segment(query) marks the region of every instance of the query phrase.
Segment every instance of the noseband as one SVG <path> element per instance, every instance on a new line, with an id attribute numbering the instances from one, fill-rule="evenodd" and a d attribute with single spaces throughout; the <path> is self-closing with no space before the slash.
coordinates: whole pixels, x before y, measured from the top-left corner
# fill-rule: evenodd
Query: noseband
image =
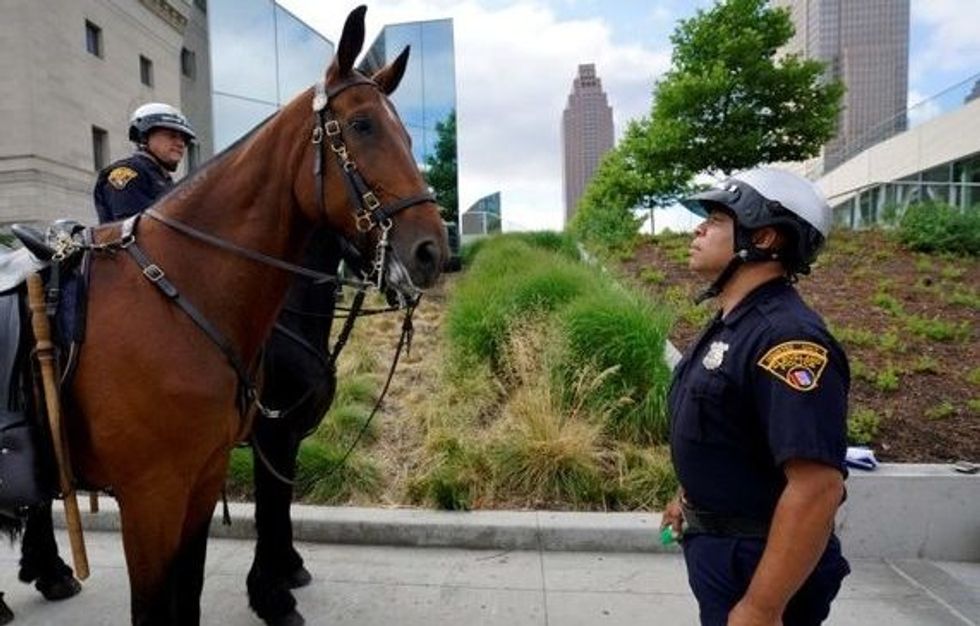
<path id="1" fill-rule="evenodd" d="M 388 204 L 383 204 L 362 176 L 345 143 L 341 124 L 336 118 L 330 104 L 341 93 L 356 86 L 369 86 L 383 93 L 376 82 L 361 76 L 356 76 L 351 80 L 339 83 L 328 90 L 322 80 L 315 83 L 312 107 L 315 117 L 311 141 L 315 145 L 313 171 L 316 183 L 317 208 L 321 215 L 325 213 L 324 192 L 326 148 L 328 144 L 338 163 L 351 204 L 355 207 L 357 232 L 363 236 L 375 228 L 381 229 L 371 271 L 366 278 L 373 281 L 380 290 L 383 283 L 388 248 L 388 234 L 393 226 L 392 216 L 415 205 L 436 201 L 434 195 L 428 192 L 402 198 Z"/>

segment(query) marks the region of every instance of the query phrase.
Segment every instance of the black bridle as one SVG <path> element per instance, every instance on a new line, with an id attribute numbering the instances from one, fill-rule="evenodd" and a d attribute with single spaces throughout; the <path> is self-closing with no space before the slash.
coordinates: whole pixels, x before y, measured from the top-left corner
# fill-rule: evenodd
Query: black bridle
<path id="1" fill-rule="evenodd" d="M 399 199 L 389 204 L 382 204 L 360 172 L 344 141 L 342 125 L 336 118 L 329 104 L 345 90 L 360 86 L 369 86 L 384 93 L 374 81 L 357 74 L 351 79 L 328 88 L 322 80 L 315 84 L 312 106 L 315 118 L 311 141 L 318 149 L 314 148 L 313 172 L 316 182 L 316 194 L 319 213 L 325 213 L 323 189 L 326 175 L 323 165 L 328 144 L 338 164 L 351 204 L 356 207 L 356 225 L 359 233 L 365 235 L 376 227 L 381 231 L 376 248 L 375 258 L 370 272 L 367 277 L 380 289 L 383 283 L 387 252 L 389 247 L 388 234 L 393 225 L 392 217 L 403 210 L 419 204 L 433 203 L 437 200 L 430 191 Z"/>
<path id="2" fill-rule="evenodd" d="M 361 281 L 353 281 L 293 264 L 238 245 L 166 216 L 151 208 L 145 211 L 145 215 L 189 237 L 251 260 L 321 283 L 329 282 L 353 285 L 362 293 L 371 285 L 382 287 L 389 245 L 388 233 L 393 226 L 392 216 L 412 206 L 435 201 L 431 193 L 420 193 L 383 206 L 361 175 L 344 142 L 342 127 L 329 105 L 332 99 L 347 89 L 359 86 L 369 86 L 384 94 L 377 83 L 355 73 L 354 78 L 340 83 L 327 90 L 322 80 L 314 86 L 313 107 L 315 118 L 311 141 L 314 145 L 314 174 L 319 215 L 326 215 L 324 192 L 326 172 L 323 166 L 326 146 L 324 140 L 329 138 L 329 146 L 335 156 L 356 215 L 356 226 L 359 234 L 366 235 L 376 227 L 381 230 L 371 271 Z M 86 244 L 78 242 L 75 249 L 113 254 L 116 250 L 126 250 L 140 268 L 144 276 L 187 315 L 223 353 L 237 374 L 239 381 L 239 408 L 243 414 L 254 404 L 265 417 L 275 417 L 277 413 L 262 407 L 252 374 L 253 368 L 246 365 L 232 344 L 168 279 L 163 269 L 152 260 L 138 244 L 136 233 L 139 215 L 124 221 L 119 240 L 101 244 Z M 398 351 L 411 335 L 411 317 L 418 300 L 416 296 L 406 304 L 406 318 Z"/>

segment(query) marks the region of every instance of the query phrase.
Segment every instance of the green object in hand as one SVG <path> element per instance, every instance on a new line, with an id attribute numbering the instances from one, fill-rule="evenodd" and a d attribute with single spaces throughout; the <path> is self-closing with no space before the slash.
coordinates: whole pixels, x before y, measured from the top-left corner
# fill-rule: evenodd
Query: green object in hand
<path id="1" fill-rule="evenodd" d="M 662 545 L 667 546 L 671 544 L 676 542 L 679 538 L 679 534 L 670 526 L 666 526 L 660 530 L 660 538 Z"/>

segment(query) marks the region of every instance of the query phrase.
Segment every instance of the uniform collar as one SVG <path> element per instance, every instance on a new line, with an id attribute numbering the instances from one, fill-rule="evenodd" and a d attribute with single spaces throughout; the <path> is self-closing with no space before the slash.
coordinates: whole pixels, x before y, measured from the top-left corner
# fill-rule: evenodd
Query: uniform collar
<path id="1" fill-rule="evenodd" d="M 170 172 L 166 170 L 160 162 L 151 153 L 146 150 L 138 149 L 134 154 L 142 158 L 150 163 L 166 178 L 171 179 L 172 177 Z"/>
<path id="2" fill-rule="evenodd" d="M 758 286 L 743 298 L 728 315 L 722 318 L 722 322 L 729 327 L 734 326 L 745 314 L 770 297 L 786 289 L 790 288 L 790 284 L 785 277 L 781 276 L 765 282 Z"/>

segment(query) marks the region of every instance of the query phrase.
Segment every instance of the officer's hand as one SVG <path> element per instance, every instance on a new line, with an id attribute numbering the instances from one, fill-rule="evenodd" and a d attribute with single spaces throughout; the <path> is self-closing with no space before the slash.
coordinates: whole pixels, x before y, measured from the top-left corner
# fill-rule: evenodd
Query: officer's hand
<path id="1" fill-rule="evenodd" d="M 684 519 L 680 501 L 681 495 L 679 495 L 667 504 L 662 516 L 661 526 L 661 530 L 669 526 L 672 528 L 677 536 L 681 535 L 683 531 L 683 525 Z"/>
<path id="2" fill-rule="evenodd" d="M 729 614 L 727 622 L 727 626 L 782 626 L 782 621 L 781 617 L 778 613 L 774 614 L 770 611 L 764 610 L 748 602 L 743 598 L 732 610 Z"/>

